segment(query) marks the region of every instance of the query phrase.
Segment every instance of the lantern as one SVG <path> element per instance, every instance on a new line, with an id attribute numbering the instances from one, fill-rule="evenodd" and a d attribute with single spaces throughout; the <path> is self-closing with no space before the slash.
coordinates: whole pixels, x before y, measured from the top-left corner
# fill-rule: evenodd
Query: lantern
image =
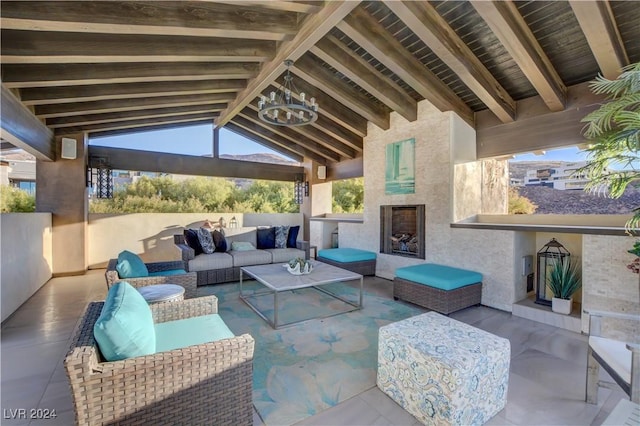
<path id="1" fill-rule="evenodd" d="M 543 246 L 537 253 L 536 286 L 536 298 L 535 303 L 544 305 L 551 306 L 553 294 L 548 290 L 547 283 L 547 279 L 556 262 L 564 262 L 571 255 L 566 248 L 554 238 Z"/>

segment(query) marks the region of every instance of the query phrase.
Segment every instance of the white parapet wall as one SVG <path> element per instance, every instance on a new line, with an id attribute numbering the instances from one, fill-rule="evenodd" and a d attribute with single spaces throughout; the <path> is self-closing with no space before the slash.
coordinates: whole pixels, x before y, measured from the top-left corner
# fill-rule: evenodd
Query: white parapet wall
<path id="1" fill-rule="evenodd" d="M 88 230 L 88 256 L 90 269 L 104 268 L 109 260 L 118 256 L 121 251 L 126 250 L 139 254 L 145 262 L 155 262 L 173 260 L 180 260 L 180 254 L 174 243 L 174 234 L 182 234 L 185 228 L 198 228 L 207 220 L 215 224 L 222 220 L 228 229 L 233 224 L 238 227 L 273 226 L 279 225 L 302 226 L 299 235 L 303 236 L 303 215 L 299 213 L 274 214 L 264 213 L 139 213 L 135 214 L 90 214 Z"/>
<path id="2" fill-rule="evenodd" d="M 1 314 L 2 322 L 43 286 L 52 276 L 52 264 L 53 260 L 52 245 L 52 219 L 50 213 L 4 213 L 0 215 L 1 245 L 0 249 L 1 267 L 0 279 L 1 291 L 0 297 L 1 303 Z"/>

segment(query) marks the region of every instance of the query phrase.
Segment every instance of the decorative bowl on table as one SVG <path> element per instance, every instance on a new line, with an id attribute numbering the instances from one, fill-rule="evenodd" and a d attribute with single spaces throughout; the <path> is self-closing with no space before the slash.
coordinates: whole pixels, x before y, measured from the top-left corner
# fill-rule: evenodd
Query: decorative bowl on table
<path id="1" fill-rule="evenodd" d="M 308 261 L 302 258 L 297 258 L 290 260 L 287 264 L 282 265 L 286 267 L 288 272 L 294 275 L 303 275 L 311 273 L 313 269 L 313 265 Z"/>

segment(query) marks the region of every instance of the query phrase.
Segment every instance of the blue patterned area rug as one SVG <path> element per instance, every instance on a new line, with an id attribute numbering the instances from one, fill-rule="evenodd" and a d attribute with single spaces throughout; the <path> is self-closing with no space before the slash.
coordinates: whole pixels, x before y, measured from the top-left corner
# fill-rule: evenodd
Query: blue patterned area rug
<path id="1" fill-rule="evenodd" d="M 206 293 L 215 294 L 219 300 L 219 313 L 235 335 L 249 333 L 255 338 L 253 400 L 256 409 L 266 425 L 290 425 L 329 408 L 374 386 L 376 381 L 378 329 L 383 325 L 423 313 L 424 310 L 364 292 L 364 309 L 321 319 L 315 319 L 275 330 L 239 299 L 238 284 L 227 284 L 208 287 Z M 335 312 L 342 312 L 351 306 L 313 289 L 304 289 L 282 294 L 279 312 L 284 322 Z M 332 284 L 331 291 L 356 302 L 359 293 L 355 288 L 341 284 Z M 273 299 L 264 297 L 258 301 L 261 310 L 268 310 L 267 314 L 272 315 Z"/>

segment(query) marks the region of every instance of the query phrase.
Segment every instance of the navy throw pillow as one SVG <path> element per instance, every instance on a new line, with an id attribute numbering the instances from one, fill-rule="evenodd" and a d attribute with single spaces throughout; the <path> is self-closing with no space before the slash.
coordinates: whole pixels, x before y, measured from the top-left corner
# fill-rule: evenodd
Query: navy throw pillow
<path id="1" fill-rule="evenodd" d="M 190 229 L 184 229 L 184 237 L 187 245 L 195 251 L 195 255 L 203 254 L 203 250 L 199 240 L 197 231 Z"/>
<path id="2" fill-rule="evenodd" d="M 287 241 L 287 247 L 292 248 L 296 248 L 296 243 L 298 235 L 300 228 L 300 226 L 290 226 Z"/>
<path id="3" fill-rule="evenodd" d="M 270 249 L 275 248 L 275 227 L 270 227 L 272 228 L 257 229 L 257 249 Z"/>
<path id="4" fill-rule="evenodd" d="M 218 252 L 222 252 L 220 253 L 226 252 L 228 247 L 226 239 L 223 233 L 218 230 L 213 230 L 212 235 L 215 247 L 215 251 Z"/>

